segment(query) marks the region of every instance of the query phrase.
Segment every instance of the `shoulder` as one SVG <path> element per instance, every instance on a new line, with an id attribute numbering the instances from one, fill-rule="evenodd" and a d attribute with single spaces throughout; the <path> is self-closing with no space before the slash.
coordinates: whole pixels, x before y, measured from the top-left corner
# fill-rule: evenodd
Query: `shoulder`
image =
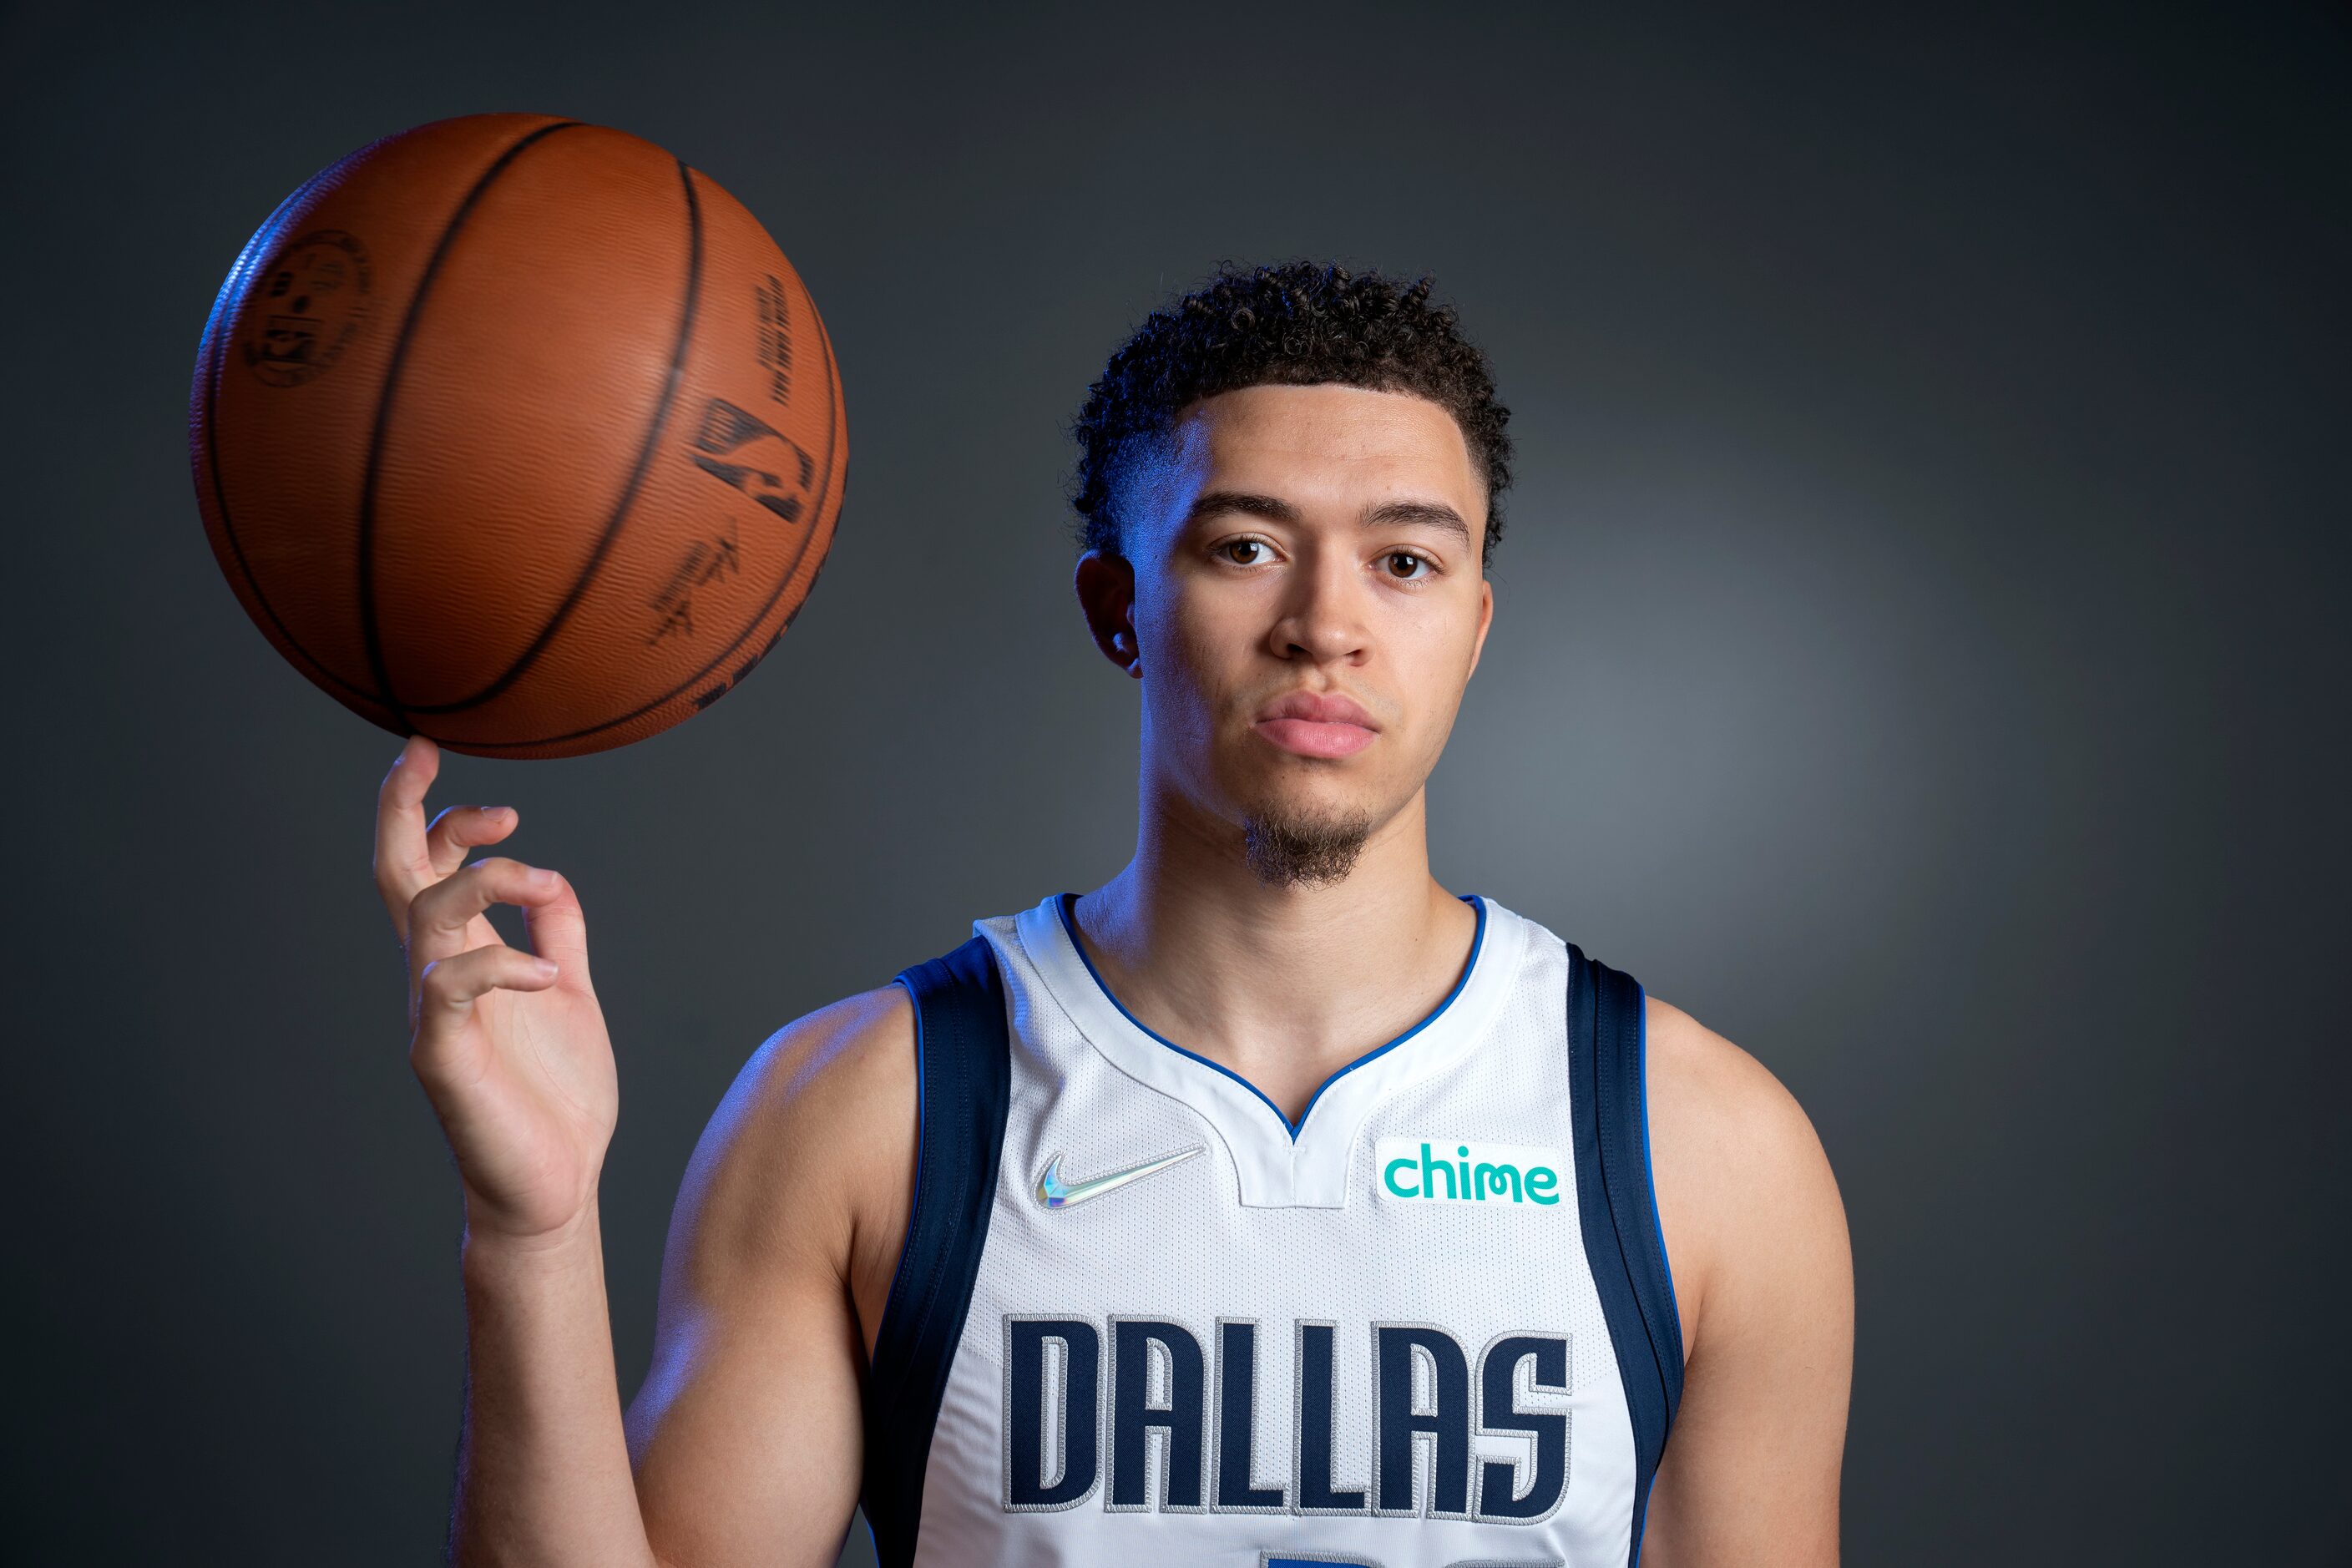
<path id="1" fill-rule="evenodd" d="M 1820 1138 L 1799 1101 L 1760 1061 L 1679 1007 L 1652 996 L 1646 999 L 1646 1074 L 1652 1166 L 1659 1212 L 1690 1354 L 1736 1304 L 1743 1308 L 1765 1297 L 1819 1303 L 1851 1290 L 1851 1266 L 1842 1199 Z"/>
<path id="2" fill-rule="evenodd" d="M 881 1240 L 894 1215 L 902 1228 L 914 1179 L 914 1031 L 910 1005 L 896 985 L 846 997 L 781 1028 L 753 1052 L 709 1123 L 681 1184 L 666 1249 L 651 1365 L 625 1418 L 640 1508 L 665 1562 L 771 1559 L 805 1550 L 813 1533 L 837 1539 L 856 1504 L 864 1326 L 880 1304 L 868 1285 L 868 1254 L 887 1247 L 894 1264 L 898 1233 Z M 798 1456 L 781 1470 L 769 1460 L 778 1452 Z"/>
<path id="3" fill-rule="evenodd" d="M 886 1282 L 911 1203 L 918 1129 L 914 1009 L 903 986 L 894 984 L 849 996 L 797 1019 L 765 1040 L 746 1062 L 704 1131 L 680 1187 L 664 1293 L 681 1286 L 699 1297 L 735 1277 L 765 1275 L 772 1266 L 803 1273 L 821 1264 L 852 1285 L 873 1272 L 874 1254 L 887 1248 Z"/>
<path id="4" fill-rule="evenodd" d="M 1669 1121 L 1680 1131 L 1698 1136 L 1709 1152 L 1751 1173 L 1826 1162 L 1818 1137 L 1801 1107 L 1777 1078 L 1752 1055 L 1671 1003 L 1646 996 L 1645 1056 L 1652 1121 Z"/>

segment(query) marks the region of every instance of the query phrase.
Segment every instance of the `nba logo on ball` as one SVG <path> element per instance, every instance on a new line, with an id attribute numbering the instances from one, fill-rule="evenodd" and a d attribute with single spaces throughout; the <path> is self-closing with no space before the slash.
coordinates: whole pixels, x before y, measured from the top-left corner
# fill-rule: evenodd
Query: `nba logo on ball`
<path id="1" fill-rule="evenodd" d="M 694 463 L 749 496 L 787 523 L 799 523 L 815 468 L 808 453 L 762 420 L 723 399 L 713 399 L 705 410 L 694 445 Z"/>

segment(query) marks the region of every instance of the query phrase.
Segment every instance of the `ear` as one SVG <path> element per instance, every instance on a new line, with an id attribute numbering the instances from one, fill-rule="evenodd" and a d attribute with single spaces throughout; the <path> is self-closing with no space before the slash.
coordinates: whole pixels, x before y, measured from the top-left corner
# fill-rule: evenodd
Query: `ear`
<path id="1" fill-rule="evenodd" d="M 1132 567 L 1124 558 L 1092 549 L 1078 558 L 1073 584 L 1096 644 L 1105 656 L 1132 677 L 1140 678 L 1141 659 L 1133 617 L 1134 575 Z"/>
<path id="2" fill-rule="evenodd" d="M 1482 578 L 1480 585 L 1481 600 L 1469 670 L 1465 674 L 1465 682 L 1470 675 L 1475 675 L 1492 622 L 1495 602 L 1492 580 Z"/>

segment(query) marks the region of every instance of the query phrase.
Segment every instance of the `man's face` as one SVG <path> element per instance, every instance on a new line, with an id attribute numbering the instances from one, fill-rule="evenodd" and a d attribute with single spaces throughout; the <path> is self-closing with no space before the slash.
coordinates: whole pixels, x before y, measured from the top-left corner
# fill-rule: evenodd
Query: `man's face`
<path id="1" fill-rule="evenodd" d="M 1160 458 L 1129 478 L 1122 546 L 1134 572 L 1129 642 L 1114 645 L 1097 595 L 1087 595 L 1099 639 L 1143 679 L 1145 765 L 1207 813 L 1244 826 L 1253 862 L 1269 880 L 1315 882 L 1344 875 L 1358 846 L 1414 799 L 1442 751 L 1490 622 L 1493 596 L 1480 564 L 1487 498 L 1459 427 L 1444 407 L 1420 397 L 1339 385 L 1265 386 L 1225 393 L 1195 405 Z"/>

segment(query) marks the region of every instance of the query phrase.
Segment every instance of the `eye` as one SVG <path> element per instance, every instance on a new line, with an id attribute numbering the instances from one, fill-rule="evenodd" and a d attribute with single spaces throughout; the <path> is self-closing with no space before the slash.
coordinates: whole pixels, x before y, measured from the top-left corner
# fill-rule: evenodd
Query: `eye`
<path id="1" fill-rule="evenodd" d="M 1246 566 L 1259 564 L 1266 558 L 1269 548 L 1264 541 L 1252 538 L 1238 538 L 1223 542 L 1215 547 L 1218 554 L 1234 564 Z"/>
<path id="2" fill-rule="evenodd" d="M 1433 574 L 1433 564 L 1427 559 L 1414 551 L 1391 551 L 1382 557 L 1383 569 L 1394 579 L 1401 581 L 1419 581 Z"/>

